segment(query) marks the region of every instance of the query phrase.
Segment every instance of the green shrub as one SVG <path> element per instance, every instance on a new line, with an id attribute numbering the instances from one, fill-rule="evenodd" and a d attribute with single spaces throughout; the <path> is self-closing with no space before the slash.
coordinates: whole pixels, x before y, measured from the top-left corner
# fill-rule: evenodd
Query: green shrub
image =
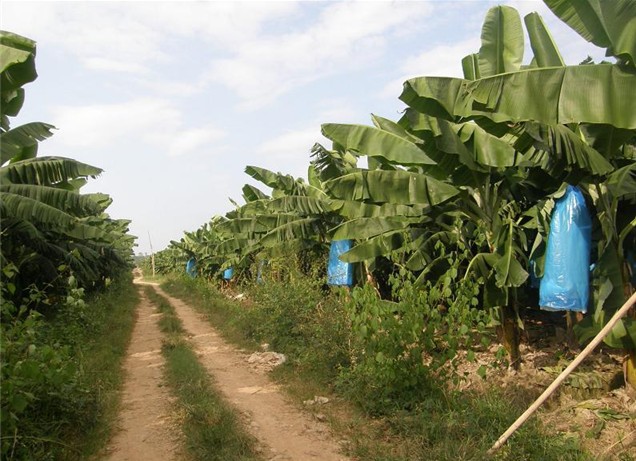
<path id="1" fill-rule="evenodd" d="M 459 279 L 456 267 L 452 264 L 445 275 L 435 282 L 425 282 L 423 286 L 416 285 L 409 272 L 402 270 L 399 275 L 390 277 L 394 301 L 383 300 L 371 285 L 354 288 L 347 306 L 354 335 L 351 354 L 354 361 L 350 369 L 344 370 L 340 378 L 341 388 L 370 413 L 381 413 L 398 408 L 410 408 L 436 388 L 435 382 L 450 378 L 456 380 L 462 378 L 455 373 L 458 350 L 469 349 L 469 358 L 475 356 L 470 350 L 475 341 L 487 341 L 486 330 L 489 315 L 478 307 L 479 288 L 475 282 Z"/>
<path id="2" fill-rule="evenodd" d="M 129 277 L 122 277 L 105 294 L 95 294 L 84 302 L 82 289 L 74 288 L 72 279 L 66 303 L 48 307 L 46 317 L 30 307 L 29 303 L 42 304 L 37 300 L 26 299 L 21 307 L 16 307 L 3 296 L 2 300 L 1 345 L 1 397 L 2 459 L 16 460 L 85 459 L 97 450 L 107 438 L 110 425 L 106 418 L 114 416 L 117 400 L 117 390 L 121 383 L 121 365 L 134 320 L 134 306 L 137 301 L 136 291 Z"/>

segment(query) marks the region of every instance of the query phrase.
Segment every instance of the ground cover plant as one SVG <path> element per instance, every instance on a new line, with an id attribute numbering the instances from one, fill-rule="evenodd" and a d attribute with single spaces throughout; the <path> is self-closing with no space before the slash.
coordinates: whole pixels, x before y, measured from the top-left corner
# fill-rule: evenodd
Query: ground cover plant
<path id="1" fill-rule="evenodd" d="M 124 276 L 112 284 L 105 292 L 58 306 L 56 312 L 45 317 L 34 310 L 26 315 L 23 308 L 22 317 L 13 316 L 9 321 L 3 310 L 2 341 L 2 458 L 18 460 L 86 459 L 101 450 L 111 434 L 119 403 L 119 392 L 123 379 L 121 367 L 135 320 L 135 307 L 139 299 L 129 276 Z M 3 309 L 11 309 L 5 300 Z"/>

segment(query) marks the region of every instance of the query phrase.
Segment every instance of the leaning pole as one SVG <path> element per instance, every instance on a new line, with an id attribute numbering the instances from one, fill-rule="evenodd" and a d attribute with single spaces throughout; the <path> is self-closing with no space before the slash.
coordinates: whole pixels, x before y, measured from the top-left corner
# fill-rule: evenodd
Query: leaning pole
<path id="1" fill-rule="evenodd" d="M 551 395 L 569 375 L 596 347 L 609 333 L 616 324 L 628 311 L 636 302 L 636 291 L 612 317 L 604 327 L 587 346 L 535 401 L 501 436 L 489 450 L 487 454 L 494 454 L 508 439 Z"/>

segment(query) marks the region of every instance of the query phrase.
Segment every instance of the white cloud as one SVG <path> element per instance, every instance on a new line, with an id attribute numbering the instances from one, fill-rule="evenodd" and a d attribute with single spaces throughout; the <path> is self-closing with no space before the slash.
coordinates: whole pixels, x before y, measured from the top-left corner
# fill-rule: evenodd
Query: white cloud
<path id="1" fill-rule="evenodd" d="M 136 63 L 114 60 L 114 59 L 95 57 L 84 59 L 85 66 L 90 69 L 108 71 L 112 72 L 137 73 L 142 74 L 147 73 L 147 69 L 141 65 Z"/>
<path id="2" fill-rule="evenodd" d="M 463 76 L 461 61 L 466 55 L 479 51 L 480 42 L 479 37 L 475 37 L 450 45 L 439 45 L 435 47 L 407 59 L 399 69 L 399 76 L 387 84 L 382 91 L 381 96 L 388 98 L 395 98 L 401 93 L 404 82 L 411 78 L 422 76 L 441 76 L 462 78 Z"/>
<path id="3" fill-rule="evenodd" d="M 296 87 L 329 75 L 358 68 L 379 57 L 391 35 L 397 33 L 399 29 L 424 18 L 431 10 L 430 4 L 419 2 L 340 2 L 326 4 L 316 22 L 301 30 L 280 35 L 264 35 L 256 37 L 237 48 L 231 57 L 215 60 L 210 73 L 211 81 L 223 84 L 235 92 L 242 101 L 241 108 L 250 109 L 262 107 L 284 93 Z"/>
<path id="4" fill-rule="evenodd" d="M 198 151 L 212 152 L 218 154 L 218 146 L 215 146 L 215 143 L 224 137 L 225 133 L 219 129 L 212 126 L 182 130 L 170 135 L 172 139 L 168 140 L 168 153 L 172 156 L 179 156 Z"/>
<path id="5" fill-rule="evenodd" d="M 181 112 L 166 100 L 145 98 L 122 103 L 81 106 L 59 106 L 53 110 L 55 125 L 61 129 L 57 139 L 64 147 L 97 148 L 112 147 L 123 141 L 130 141 L 134 146 L 141 142 L 172 156 L 183 155 L 198 151 L 223 138 L 224 132 L 218 128 L 210 125 L 200 127 L 188 128 Z"/>
<path id="6" fill-rule="evenodd" d="M 172 40 L 183 37 L 196 38 L 205 42 L 211 42 L 220 48 L 235 47 L 246 41 L 253 40 L 267 21 L 292 14 L 297 10 L 296 2 L 133 2 L 104 2 L 100 1 L 78 2 L 46 2 L 4 1 L 2 5 L 2 27 L 48 44 L 60 45 L 76 56 L 87 66 L 93 69 L 128 72 L 132 69 L 149 69 L 153 64 L 171 62 L 168 46 Z"/>

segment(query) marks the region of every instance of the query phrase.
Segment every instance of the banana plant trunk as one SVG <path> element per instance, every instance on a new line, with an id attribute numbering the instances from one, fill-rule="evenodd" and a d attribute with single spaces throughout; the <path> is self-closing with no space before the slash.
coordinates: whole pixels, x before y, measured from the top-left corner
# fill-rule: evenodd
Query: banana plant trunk
<path id="1" fill-rule="evenodd" d="M 499 332 L 500 340 L 503 344 L 508 354 L 511 369 L 519 370 L 521 361 L 520 347 L 520 333 L 515 310 L 512 306 L 502 306 L 500 309 L 501 324 L 499 328 Z"/>

